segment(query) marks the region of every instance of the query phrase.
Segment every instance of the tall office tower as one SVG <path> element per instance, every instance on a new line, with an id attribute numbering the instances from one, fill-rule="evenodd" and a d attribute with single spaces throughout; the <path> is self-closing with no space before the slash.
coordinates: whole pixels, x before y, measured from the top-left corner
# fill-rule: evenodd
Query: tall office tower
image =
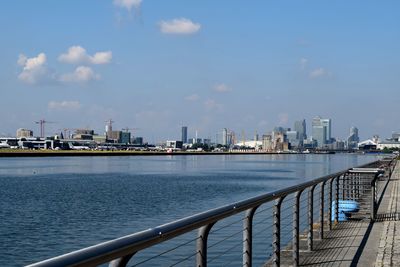
<path id="1" fill-rule="evenodd" d="M 319 116 L 316 117 L 312 119 L 312 138 L 317 141 L 317 146 L 320 147 L 330 142 L 332 138 L 331 133 L 331 119 L 323 119 Z"/>
<path id="2" fill-rule="evenodd" d="M 294 126 L 294 132 L 295 130 L 298 134 L 298 137 L 300 141 L 307 139 L 306 128 L 306 122 L 304 118 L 303 120 L 297 121 L 295 121 Z"/>
<path id="3" fill-rule="evenodd" d="M 326 127 L 325 133 L 326 137 L 326 143 L 330 143 L 332 138 L 331 131 L 331 119 L 321 119 L 321 125 L 325 127 Z"/>
<path id="4" fill-rule="evenodd" d="M 349 149 L 352 149 L 357 148 L 359 141 L 358 128 L 356 127 L 351 127 L 350 130 L 350 134 L 347 140 L 347 145 Z"/>
<path id="5" fill-rule="evenodd" d="M 222 133 L 222 145 L 228 145 L 228 132 L 227 128 L 223 128 Z"/>
<path id="6" fill-rule="evenodd" d="M 188 139 L 187 140 L 187 135 L 188 127 L 187 126 L 183 126 L 182 129 L 181 140 L 183 143 L 187 143 Z"/>
<path id="7" fill-rule="evenodd" d="M 318 147 L 322 147 L 325 143 L 326 140 L 325 127 L 323 126 L 321 120 L 323 119 L 319 116 L 316 117 L 312 119 L 312 138 L 317 141 L 317 145 Z"/>

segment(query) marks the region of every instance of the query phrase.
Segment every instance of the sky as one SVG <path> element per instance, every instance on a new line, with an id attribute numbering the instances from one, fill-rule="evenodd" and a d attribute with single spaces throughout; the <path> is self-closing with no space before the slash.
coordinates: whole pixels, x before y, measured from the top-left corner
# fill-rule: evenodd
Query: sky
<path id="1" fill-rule="evenodd" d="M 223 128 L 231 129 L 239 135 L 244 131 L 248 139 L 256 132 L 261 135 L 270 131 L 276 126 L 293 127 L 294 121 L 306 118 L 308 130 L 311 135 L 311 119 L 316 116 L 332 119 L 332 135 L 340 139 L 347 138 L 351 126 L 358 127 L 362 140 L 378 134 L 382 137 L 389 137 L 393 131 L 400 131 L 399 101 L 400 97 L 400 1 L 343 1 L 271 1 L 207 0 L 197 1 L 113 0 L 23 1 L 3 1 L 0 11 L 0 135 L 15 135 L 16 128 L 29 128 L 39 135 L 39 126 L 34 122 L 43 119 L 54 123 L 46 123 L 46 134 L 58 133 L 65 128 L 91 128 L 102 135 L 107 119 L 113 119 L 113 129 L 134 128 L 133 135 L 140 136 L 151 142 L 180 139 L 182 125 L 189 127 L 189 137 L 194 137 L 196 129 L 199 137 L 214 139 Z"/>

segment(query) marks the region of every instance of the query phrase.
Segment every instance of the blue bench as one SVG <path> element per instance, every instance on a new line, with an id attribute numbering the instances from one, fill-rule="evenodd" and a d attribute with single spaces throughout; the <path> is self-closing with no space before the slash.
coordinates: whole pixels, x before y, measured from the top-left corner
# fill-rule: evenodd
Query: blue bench
<path id="1" fill-rule="evenodd" d="M 359 204 L 357 201 L 351 200 L 339 200 L 338 221 L 347 221 L 350 216 L 351 218 L 351 213 L 354 212 L 358 212 L 360 208 Z M 332 216 L 331 220 L 334 221 L 335 219 L 335 207 L 336 203 L 334 200 L 332 203 Z"/>

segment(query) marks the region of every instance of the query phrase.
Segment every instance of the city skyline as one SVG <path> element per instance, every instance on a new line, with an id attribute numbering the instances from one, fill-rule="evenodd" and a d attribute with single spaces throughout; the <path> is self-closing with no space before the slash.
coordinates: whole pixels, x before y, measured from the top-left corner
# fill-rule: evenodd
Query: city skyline
<path id="1" fill-rule="evenodd" d="M 1 43 L 0 81 L 3 102 L 0 106 L 0 135 L 15 134 L 15 129 L 24 128 L 40 131 L 35 122 L 44 119 L 58 123 L 46 126 L 46 132 L 55 133 L 62 128 L 91 128 L 99 132 L 104 130 L 104 121 L 111 118 L 116 121 L 115 128 L 139 128 L 138 135 L 147 137 L 152 142 L 180 138 L 179 127 L 185 125 L 198 130 L 199 135 L 213 138 L 221 128 L 235 129 L 239 132 L 245 128 L 261 134 L 277 126 L 293 128 L 294 121 L 305 118 L 309 124 L 316 115 L 333 120 L 332 136 L 346 138 L 351 126 L 359 127 L 361 140 L 376 134 L 386 138 L 394 131 L 399 131 L 400 118 L 395 111 L 398 99 L 400 56 L 397 50 L 400 45 L 400 20 L 397 13 L 400 3 L 391 0 L 384 4 L 371 1 L 344 3 L 322 3 L 315 1 L 288 4 L 257 1 L 247 4 L 237 1 L 204 1 L 190 4 L 182 1 L 155 2 L 146 0 L 124 1 L 102 1 L 29 2 L 15 1 L 5 3 L 0 11 Z M 371 19 L 379 15 L 379 20 Z"/>

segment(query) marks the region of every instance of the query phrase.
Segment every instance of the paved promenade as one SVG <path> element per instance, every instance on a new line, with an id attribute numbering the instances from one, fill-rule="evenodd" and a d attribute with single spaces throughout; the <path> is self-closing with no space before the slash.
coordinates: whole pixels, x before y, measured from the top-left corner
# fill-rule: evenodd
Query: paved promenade
<path id="1" fill-rule="evenodd" d="M 380 203 L 377 215 L 377 220 L 373 223 L 366 217 L 360 220 L 350 221 L 338 224 L 333 230 L 325 232 L 325 236 L 322 241 L 318 239 L 314 241 L 314 249 L 310 252 L 306 250 L 300 251 L 300 266 L 307 266 L 374 266 L 378 267 L 385 266 L 400 266 L 400 166 L 398 162 L 393 174 L 383 193 Z M 284 266 L 291 266 L 291 251 L 283 251 L 281 265 Z M 305 248 L 305 240 L 301 240 L 304 245 L 301 247 Z"/>
<path id="2" fill-rule="evenodd" d="M 379 245 L 378 253 L 375 265 L 376 267 L 387 266 L 400 266 L 400 215 L 399 217 L 400 209 L 400 200 L 399 196 L 400 186 L 400 167 L 398 163 L 392 177 L 392 186 L 391 190 L 390 199 L 387 208 L 386 213 L 380 214 L 380 218 L 383 222 L 383 228 L 380 240 Z"/>

